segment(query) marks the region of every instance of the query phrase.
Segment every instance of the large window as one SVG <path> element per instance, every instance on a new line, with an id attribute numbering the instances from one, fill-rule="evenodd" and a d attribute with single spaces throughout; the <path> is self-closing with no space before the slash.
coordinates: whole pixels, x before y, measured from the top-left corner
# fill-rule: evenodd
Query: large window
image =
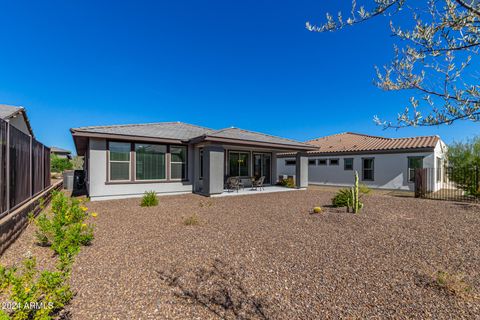
<path id="1" fill-rule="evenodd" d="M 374 179 L 374 158 L 363 158 L 362 161 L 362 179 L 369 181 L 367 180 L 373 181 Z"/>
<path id="2" fill-rule="evenodd" d="M 125 181 L 130 180 L 130 157 L 131 145 L 130 143 L 116 142 L 109 142 L 109 162 L 110 180 L 115 181 Z"/>
<path id="3" fill-rule="evenodd" d="M 354 159 L 352 158 L 344 158 L 344 170 L 349 171 L 353 170 L 353 165 Z"/>
<path id="4" fill-rule="evenodd" d="M 166 179 L 166 154 L 167 148 L 165 145 L 145 144 L 135 144 L 136 160 L 136 180 L 161 180 Z"/>
<path id="5" fill-rule="evenodd" d="M 187 173 L 186 158 L 187 160 L 187 148 L 184 146 L 171 146 L 170 151 L 171 155 L 171 159 L 170 166 L 171 166 L 170 177 L 172 179 L 182 179 L 182 180 L 186 179 Z"/>
<path id="6" fill-rule="evenodd" d="M 229 155 L 229 176 L 241 176 L 245 177 L 249 175 L 249 153 L 237 152 L 230 152 Z"/>
<path id="7" fill-rule="evenodd" d="M 410 182 L 414 182 L 415 180 L 415 170 L 423 167 L 423 157 L 408 157 L 408 178 Z"/>

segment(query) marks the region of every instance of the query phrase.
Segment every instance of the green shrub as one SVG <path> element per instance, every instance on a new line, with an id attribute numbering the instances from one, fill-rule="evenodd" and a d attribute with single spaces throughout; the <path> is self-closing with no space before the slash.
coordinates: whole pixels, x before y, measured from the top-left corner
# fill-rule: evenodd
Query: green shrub
<path id="1" fill-rule="evenodd" d="M 153 191 L 149 191 L 145 192 L 143 197 L 142 198 L 141 205 L 142 207 L 146 207 L 157 206 L 159 201 L 158 200 L 156 193 Z"/>
<path id="2" fill-rule="evenodd" d="M 57 311 L 62 309 L 72 298 L 73 294 L 68 283 L 68 275 L 61 272 L 39 271 L 36 267 L 36 262 L 35 258 L 29 257 L 24 260 L 22 269 L 0 267 L 0 287 L 3 293 L 15 304 L 15 308 L 11 310 L 3 310 L 3 315 L 0 311 L 0 319 L 52 319 L 52 317 Z"/>
<path id="3" fill-rule="evenodd" d="M 56 192 L 53 196 L 51 214 L 42 213 L 34 220 L 38 228 L 36 231 L 36 238 L 39 244 L 45 246 L 50 246 L 59 257 L 60 261 L 59 269 L 63 270 L 69 268 L 74 257 L 79 251 L 81 246 L 90 245 L 93 239 L 93 225 L 84 222 L 88 215 L 87 213 L 88 209 L 77 200 L 67 198 L 62 192 Z"/>
<path id="4" fill-rule="evenodd" d="M 284 179 L 280 180 L 279 185 L 290 188 L 295 188 L 295 184 L 293 178 L 286 178 L 288 179 Z"/>
<path id="5" fill-rule="evenodd" d="M 353 202 L 352 192 L 351 189 L 350 189 L 344 188 L 346 189 L 340 189 L 332 199 L 332 206 L 335 207 L 350 207 Z M 362 195 L 366 195 L 370 193 L 372 189 L 368 188 L 365 184 L 361 184 L 360 183 L 359 188 L 360 199 Z M 359 202 L 359 207 L 363 209 L 363 204 L 360 200 Z"/>
<path id="6" fill-rule="evenodd" d="M 73 169 L 73 165 L 71 161 L 69 159 L 65 158 L 61 158 L 56 155 L 51 155 L 51 172 L 55 172 L 60 173 L 66 170 L 70 170 Z"/>

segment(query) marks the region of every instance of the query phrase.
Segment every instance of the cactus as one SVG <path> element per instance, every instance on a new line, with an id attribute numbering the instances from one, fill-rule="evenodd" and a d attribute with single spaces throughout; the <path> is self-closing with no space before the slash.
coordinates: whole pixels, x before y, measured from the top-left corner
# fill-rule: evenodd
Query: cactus
<path id="1" fill-rule="evenodd" d="M 358 173 L 359 172 L 355 171 L 355 183 L 353 188 L 352 186 L 352 207 L 353 213 L 358 213 L 361 208 L 360 202 L 359 199 L 359 182 Z"/>

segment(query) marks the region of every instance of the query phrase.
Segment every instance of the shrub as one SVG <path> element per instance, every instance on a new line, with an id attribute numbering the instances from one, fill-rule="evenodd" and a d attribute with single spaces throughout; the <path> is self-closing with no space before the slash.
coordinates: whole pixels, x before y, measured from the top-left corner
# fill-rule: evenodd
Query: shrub
<path id="1" fill-rule="evenodd" d="M 0 310 L 0 319 L 52 319 L 52 315 L 63 308 L 72 298 L 73 294 L 68 283 L 68 275 L 61 272 L 39 271 L 36 267 L 36 262 L 35 258 L 29 257 L 24 260 L 22 269 L 0 267 L 0 287 L 13 303 L 14 308 L 10 310 L 3 309 L 3 315 Z"/>
<path id="2" fill-rule="evenodd" d="M 347 207 L 347 211 L 349 211 L 349 208 L 353 207 L 355 201 L 353 195 L 356 191 L 355 188 L 350 189 L 344 188 L 346 189 L 340 189 L 332 199 L 332 207 Z M 363 195 L 369 194 L 372 190 L 364 184 L 358 184 L 358 208 L 361 209 L 363 208 L 363 203 L 360 201 Z M 358 178 L 356 178 L 356 185 L 358 182 Z M 355 192 L 352 192 L 353 189 Z"/>
<path id="3" fill-rule="evenodd" d="M 155 192 L 153 191 L 148 191 L 146 192 L 145 192 L 143 197 L 142 198 L 141 205 L 142 207 L 146 207 L 157 206 L 159 201 L 158 202 L 158 198 Z"/>
<path id="4" fill-rule="evenodd" d="M 69 170 L 73 169 L 73 165 L 69 159 L 65 158 L 61 158 L 56 155 L 51 155 L 51 170 L 52 172 L 61 173 L 66 170 Z"/>
<path id="5" fill-rule="evenodd" d="M 62 192 L 56 192 L 53 196 L 51 214 L 41 213 L 35 221 L 38 228 L 36 232 L 36 238 L 39 244 L 45 246 L 50 246 L 59 257 L 61 270 L 68 269 L 74 257 L 79 251 L 81 246 L 89 245 L 93 239 L 93 226 L 84 222 L 88 216 L 88 209 L 77 200 L 67 198 Z"/>
<path id="6" fill-rule="evenodd" d="M 196 214 L 193 214 L 193 215 L 189 217 L 184 220 L 184 225 L 188 226 L 192 226 L 200 224 L 198 218 Z"/>
<path id="7" fill-rule="evenodd" d="M 290 188 L 294 188 L 295 186 L 293 178 L 289 178 L 285 179 L 282 179 L 279 183 L 279 185 Z"/>

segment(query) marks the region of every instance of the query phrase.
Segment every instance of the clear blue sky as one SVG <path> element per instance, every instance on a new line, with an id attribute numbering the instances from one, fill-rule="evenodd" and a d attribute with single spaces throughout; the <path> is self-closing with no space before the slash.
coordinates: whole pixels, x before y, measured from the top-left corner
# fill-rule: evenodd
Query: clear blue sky
<path id="1" fill-rule="evenodd" d="M 216 128 L 232 126 L 303 140 L 345 131 L 352 131 L 392 137 L 439 134 L 449 143 L 479 133 L 480 124 L 461 122 L 451 126 L 383 131 L 371 121 L 375 114 L 391 120 L 408 103 L 406 94 L 382 92 L 372 84 L 375 75 L 373 66 L 387 63 L 392 56 L 392 44 L 387 19 L 383 18 L 340 32 L 325 34 L 310 33 L 304 27 L 306 21 L 320 22 L 325 12 L 340 9 L 337 1 L 276 1 L 270 0 L 218 1 L 41 1 L 0 1 L 0 103 L 26 106 L 36 136 L 45 144 L 74 149 L 68 128 L 83 126 L 168 121 L 180 121 Z"/>

